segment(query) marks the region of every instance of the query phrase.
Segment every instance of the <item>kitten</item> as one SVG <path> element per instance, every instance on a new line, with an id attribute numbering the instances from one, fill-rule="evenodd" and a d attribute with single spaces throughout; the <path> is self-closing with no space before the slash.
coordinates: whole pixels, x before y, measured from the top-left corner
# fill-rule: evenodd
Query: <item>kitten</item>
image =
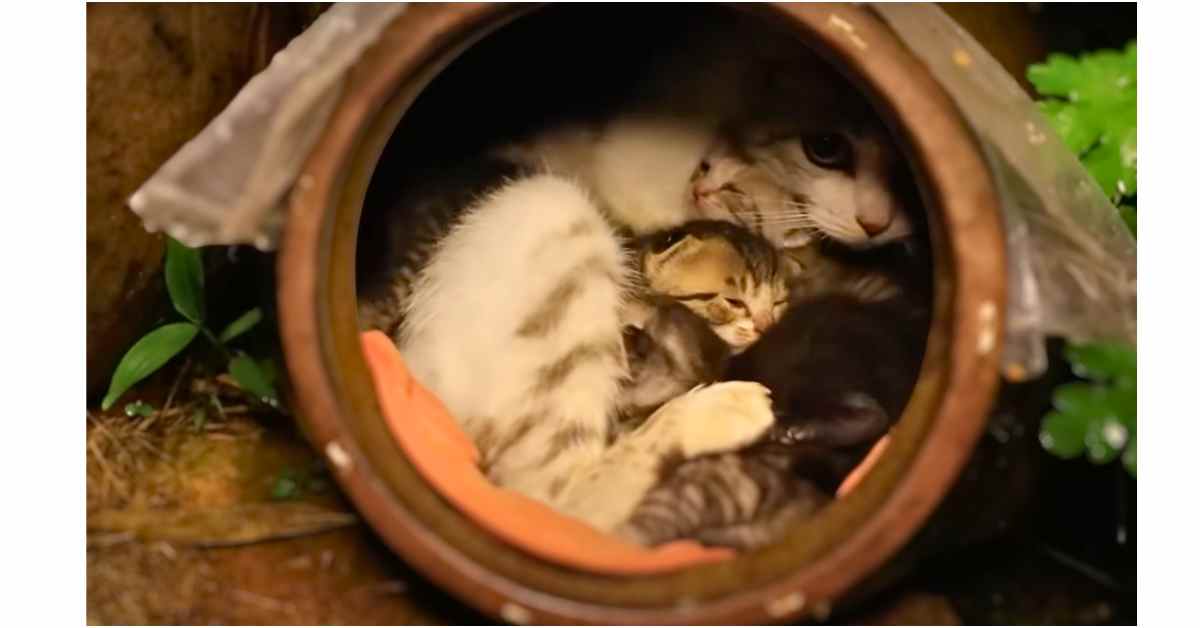
<path id="1" fill-rule="evenodd" d="M 718 380 L 731 353 L 730 346 L 714 333 L 708 322 L 680 303 L 667 300 L 653 300 L 650 312 L 638 326 L 627 324 L 624 330 L 624 343 L 628 364 L 628 380 L 620 393 L 619 414 L 622 425 L 639 425 L 655 410 L 665 402 L 687 392 L 698 385 L 714 383 Z"/>
<path id="2" fill-rule="evenodd" d="M 665 472 L 663 480 L 647 493 L 631 516 L 613 532 L 622 539 L 641 545 L 651 547 L 678 539 L 693 539 L 710 546 L 721 546 L 744 550 L 760 547 L 776 539 L 800 518 L 810 516 L 831 501 L 830 494 L 792 469 L 793 454 L 785 450 L 767 451 L 748 450 L 703 457 L 683 462 Z"/>
<path id="3" fill-rule="evenodd" d="M 905 239 L 913 232 L 915 218 L 901 181 L 889 186 L 898 165 L 897 150 L 862 95 L 788 33 L 773 32 L 756 18 L 725 16 L 716 20 L 698 20 L 682 31 L 683 41 L 659 51 L 627 104 L 600 122 L 576 122 L 549 128 L 521 141 L 506 143 L 487 151 L 483 166 L 433 173 L 432 186 L 423 177 L 394 204 L 422 223 L 417 225 L 380 211 L 385 225 L 364 224 L 362 250 L 370 249 L 370 239 L 392 237 L 384 243 L 391 266 L 360 256 L 360 316 L 363 327 L 396 328 L 413 278 L 427 257 L 428 245 L 444 234 L 454 215 L 480 194 L 519 172 L 556 172 L 582 183 L 614 224 L 639 236 L 702 219 L 727 221 L 747 227 L 781 248 L 798 247 L 817 237 L 834 239 L 862 249 Z"/>
<path id="4" fill-rule="evenodd" d="M 766 442 L 790 448 L 802 447 L 803 458 L 794 462 L 811 479 L 824 489 L 832 492 L 901 414 L 915 383 L 923 357 L 929 322 L 928 306 L 907 292 L 884 300 L 870 301 L 844 294 L 828 294 L 794 302 L 786 316 L 765 335 L 761 343 L 731 360 L 722 378 L 756 380 L 772 389 L 777 425 Z"/>
<path id="5" fill-rule="evenodd" d="M 391 197 L 384 201 L 386 211 L 363 212 L 357 251 L 357 284 L 360 329 L 380 329 L 390 336 L 395 336 L 415 280 L 440 241 L 465 209 L 506 183 L 527 173 L 511 162 L 492 159 L 479 159 L 460 162 L 407 176 L 404 181 L 390 187 Z"/>
<path id="6" fill-rule="evenodd" d="M 682 538 L 695 538 L 707 544 L 749 549 L 771 542 L 799 518 L 811 515 L 830 500 L 840 483 L 898 417 L 910 393 L 923 355 L 928 316 L 920 291 L 902 277 L 879 273 L 869 282 L 853 282 L 862 271 L 853 263 L 827 252 L 808 255 L 804 263 L 813 283 L 797 288 L 797 299 L 780 321 L 746 352 L 707 366 L 703 373 L 721 370 L 721 377 L 763 382 L 772 390 L 776 423 L 765 439 L 740 451 L 688 460 L 664 470 L 663 477 L 615 533 L 633 542 L 649 546 Z M 652 349 L 672 354 L 664 358 L 645 351 L 637 357 L 650 364 L 696 361 L 700 357 L 687 347 L 661 343 Z M 693 382 L 675 381 L 677 389 Z"/>
<path id="7" fill-rule="evenodd" d="M 787 307 L 790 281 L 799 268 L 797 260 L 782 255 L 765 239 L 733 223 L 718 221 L 691 221 L 679 227 L 644 236 L 639 241 L 637 256 L 645 291 L 683 304 L 709 323 L 717 335 L 737 353 L 745 350 L 779 319 Z"/>
<path id="8" fill-rule="evenodd" d="M 904 206 L 902 173 L 897 151 L 881 124 L 871 116 L 851 116 L 844 110 L 836 110 L 837 116 L 805 116 L 786 123 L 753 123 L 716 142 L 709 149 L 691 177 L 690 194 L 695 208 L 705 217 L 727 220 L 730 216 L 784 248 L 802 247 L 815 239 L 828 238 L 856 248 L 868 248 L 907 239 L 915 233 L 913 212 Z"/>
<path id="9" fill-rule="evenodd" d="M 553 128 L 499 149 L 496 153 L 527 167 L 568 174 L 589 188 L 613 220 L 640 235 L 698 219 L 724 220 L 744 225 L 781 248 L 798 247 L 819 235 L 863 249 L 903 239 L 913 233 L 912 219 L 896 178 L 902 172 L 898 151 L 862 94 L 794 38 L 771 31 L 755 20 L 737 19 L 735 24 L 708 24 L 697 30 L 696 40 L 660 54 L 631 103 L 601 123 L 577 123 Z M 740 208 L 735 196 L 756 198 L 757 214 Z"/>
<path id="10" fill-rule="evenodd" d="M 414 376 L 441 399 L 480 449 L 483 470 L 494 484 L 515 490 L 608 532 L 624 520 L 657 480 L 663 462 L 737 449 L 759 438 L 773 423 L 768 389 L 752 382 L 725 382 L 697 388 L 666 402 L 638 427 L 614 438 L 622 384 L 628 380 L 622 317 L 632 283 L 629 253 L 585 191 L 571 181 L 550 175 L 537 175 L 510 182 L 469 208 L 438 244 L 415 282 L 398 335 L 398 345 Z"/>

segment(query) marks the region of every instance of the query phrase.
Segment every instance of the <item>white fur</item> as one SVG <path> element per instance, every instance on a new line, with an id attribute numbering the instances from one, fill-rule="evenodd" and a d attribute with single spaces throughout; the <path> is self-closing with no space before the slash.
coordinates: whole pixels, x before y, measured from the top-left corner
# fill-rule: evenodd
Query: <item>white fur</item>
<path id="1" fill-rule="evenodd" d="M 692 205 L 690 195 L 690 178 L 716 137 L 716 127 L 712 121 L 699 116 L 685 117 L 644 112 L 617 116 L 599 130 L 570 126 L 546 132 L 521 145 L 506 148 L 504 154 L 521 162 L 577 179 L 588 188 L 615 221 L 639 234 L 677 226 L 700 216 Z"/>
<path id="2" fill-rule="evenodd" d="M 566 179 L 546 174 L 512 182 L 471 209 L 442 242 L 416 282 L 398 344 L 416 379 L 437 395 L 477 443 L 482 433 L 511 434 L 522 417 L 537 415 L 540 422 L 489 468 L 489 477 L 496 483 L 547 503 L 607 531 L 623 522 L 657 480 L 662 459 L 678 453 L 689 456 L 733 450 L 758 438 L 773 422 L 768 391 L 757 384 L 725 383 L 694 391 L 665 404 L 639 428 L 608 447 L 612 418 L 625 368 L 622 360 L 594 360 L 574 369 L 566 380 L 552 390 L 530 394 L 541 368 L 585 339 L 620 346 L 628 264 L 619 241 L 583 189 Z M 583 289 L 551 333 L 532 338 L 515 333 L 567 274 L 599 261 L 605 272 L 589 272 Z M 604 437 L 544 462 L 554 434 L 567 423 L 585 426 Z M 580 224 L 588 225 L 588 235 L 578 235 Z"/>
<path id="3" fill-rule="evenodd" d="M 563 326 L 563 331 L 526 348 L 514 336 L 515 330 L 561 280 L 562 274 L 592 255 L 600 257 L 614 276 L 624 276 L 626 265 L 621 245 L 580 187 L 558 177 L 543 175 L 511 183 L 470 211 L 441 243 L 415 285 L 398 343 L 418 379 L 435 391 L 453 413 L 463 418 L 508 416 L 514 419 L 526 410 L 527 390 L 537 369 L 545 364 L 548 356 L 566 351 L 581 338 L 609 336 L 620 339 L 619 313 L 624 286 L 592 281 Z M 579 404 L 591 408 L 608 408 L 616 392 L 616 383 L 580 391 Z M 589 222 L 602 237 L 574 240 L 569 247 L 553 246 L 576 221 Z"/>

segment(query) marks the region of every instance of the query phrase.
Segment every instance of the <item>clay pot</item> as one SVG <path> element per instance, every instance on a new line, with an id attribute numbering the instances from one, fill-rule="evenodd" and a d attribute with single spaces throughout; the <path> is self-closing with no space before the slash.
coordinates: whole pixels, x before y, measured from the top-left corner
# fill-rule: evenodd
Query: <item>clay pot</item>
<path id="1" fill-rule="evenodd" d="M 887 452 L 857 490 L 770 547 L 723 563 L 654 576 L 618 578 L 578 572 L 533 558 L 484 533 L 429 488 L 406 459 L 382 420 L 360 349 L 355 306 L 355 251 L 364 196 L 383 148 L 413 100 L 438 72 L 479 39 L 536 9 L 525 5 L 410 5 L 352 71 L 341 101 L 307 163 L 294 193 L 278 260 L 279 317 L 296 410 L 310 439 L 329 459 L 339 482 L 375 530 L 405 560 L 441 586 L 487 614 L 515 623 L 758 623 L 824 615 L 896 553 L 923 524 L 957 478 L 981 434 L 997 388 L 998 351 L 1003 342 L 1006 280 L 1002 228 L 991 180 L 972 135 L 939 85 L 876 16 L 858 5 L 758 5 L 746 9 L 795 32 L 860 86 L 888 121 L 914 167 L 929 214 L 935 271 L 934 317 L 920 378 Z"/>

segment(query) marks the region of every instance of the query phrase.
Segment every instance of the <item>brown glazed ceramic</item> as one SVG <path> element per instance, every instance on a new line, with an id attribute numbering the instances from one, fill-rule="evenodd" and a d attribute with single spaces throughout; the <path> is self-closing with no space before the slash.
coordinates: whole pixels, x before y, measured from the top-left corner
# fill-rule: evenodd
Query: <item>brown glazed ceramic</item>
<path id="1" fill-rule="evenodd" d="M 860 85 L 893 127 L 917 173 L 930 214 L 936 273 L 935 315 L 924 366 L 911 401 L 894 434 L 894 444 L 857 490 L 771 547 L 725 562 L 663 575 L 618 578 L 578 572 L 535 559 L 483 533 L 426 486 L 394 442 L 380 416 L 359 346 L 355 302 L 355 246 L 366 187 L 387 139 L 418 92 L 452 59 L 486 34 L 534 9 L 528 5 L 412 4 L 353 69 L 338 105 L 296 188 L 278 262 L 279 315 L 296 410 L 310 439 L 328 457 L 340 483 L 372 526 L 401 557 L 460 598 L 492 616 L 515 623 L 760 623 L 823 615 L 893 556 L 919 529 L 953 483 L 982 433 L 997 385 L 997 352 L 1003 341 L 1005 262 L 1000 218 L 989 176 L 974 140 L 943 90 L 884 24 L 864 7 L 838 4 L 756 5 L 748 9 L 793 31 Z"/>

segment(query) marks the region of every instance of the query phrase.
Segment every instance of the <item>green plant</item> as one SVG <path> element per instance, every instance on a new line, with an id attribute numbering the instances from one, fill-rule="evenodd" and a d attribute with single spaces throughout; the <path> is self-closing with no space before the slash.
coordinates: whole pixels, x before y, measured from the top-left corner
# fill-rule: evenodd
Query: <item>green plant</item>
<path id="1" fill-rule="evenodd" d="M 1110 198 L 1136 197 L 1136 103 L 1137 89 L 1136 42 L 1130 42 L 1123 51 L 1103 50 L 1075 58 L 1061 54 L 1051 55 L 1045 63 L 1032 65 L 1028 72 L 1029 80 L 1044 99 L 1039 104 L 1069 148 L 1080 156 L 1082 162 Z"/>
<path id="2" fill-rule="evenodd" d="M 133 386 L 155 372 L 190 345 L 199 334 L 207 338 L 226 364 L 229 374 L 243 390 L 258 400 L 273 407 L 280 406 L 274 385 L 275 369 L 270 360 L 257 360 L 242 351 L 231 351 L 229 344 L 255 327 L 262 319 L 261 308 L 252 308 L 227 325 L 217 334 L 207 325 L 203 266 L 199 250 L 187 247 L 168 236 L 165 257 L 164 275 L 169 296 L 174 308 L 185 320 L 165 324 L 147 333 L 130 348 L 117 365 L 101 408 L 107 410 Z M 148 407 L 143 404 L 132 411 L 127 407 L 127 414 L 141 414 Z"/>
<path id="3" fill-rule="evenodd" d="M 279 475 L 275 477 L 271 485 L 270 496 L 272 500 L 281 501 L 297 499 L 310 495 L 320 495 L 328 492 L 331 485 L 325 469 L 319 461 L 304 468 L 297 469 L 291 467 L 283 469 Z"/>
<path id="4" fill-rule="evenodd" d="M 1044 418 L 1040 436 L 1041 443 L 1049 451 L 1063 458 L 1075 458 L 1086 452 L 1088 459 L 1097 464 L 1111 463 L 1119 454 L 1126 469 L 1136 478 L 1136 353 L 1132 348 L 1115 344 L 1087 344 L 1067 347 L 1066 356 L 1075 374 L 1085 380 L 1056 387 L 1053 397 L 1054 410 Z"/>
<path id="5" fill-rule="evenodd" d="M 1038 104 L 1069 148 L 1075 152 L 1109 198 L 1117 205 L 1122 218 L 1136 239 L 1136 42 L 1130 42 L 1123 51 L 1105 50 L 1075 58 L 1062 54 L 1051 55 L 1046 62 L 1029 67 L 1028 79 L 1044 99 Z M 1053 398 L 1054 410 L 1044 417 L 1039 440 L 1049 452 L 1064 458 L 1076 458 L 1086 453 L 1089 460 L 1101 465 L 1112 461 L 1119 455 L 1125 468 L 1136 478 L 1136 348 L 1114 343 L 1069 344 L 1065 354 L 1079 380 L 1056 388 Z"/>

